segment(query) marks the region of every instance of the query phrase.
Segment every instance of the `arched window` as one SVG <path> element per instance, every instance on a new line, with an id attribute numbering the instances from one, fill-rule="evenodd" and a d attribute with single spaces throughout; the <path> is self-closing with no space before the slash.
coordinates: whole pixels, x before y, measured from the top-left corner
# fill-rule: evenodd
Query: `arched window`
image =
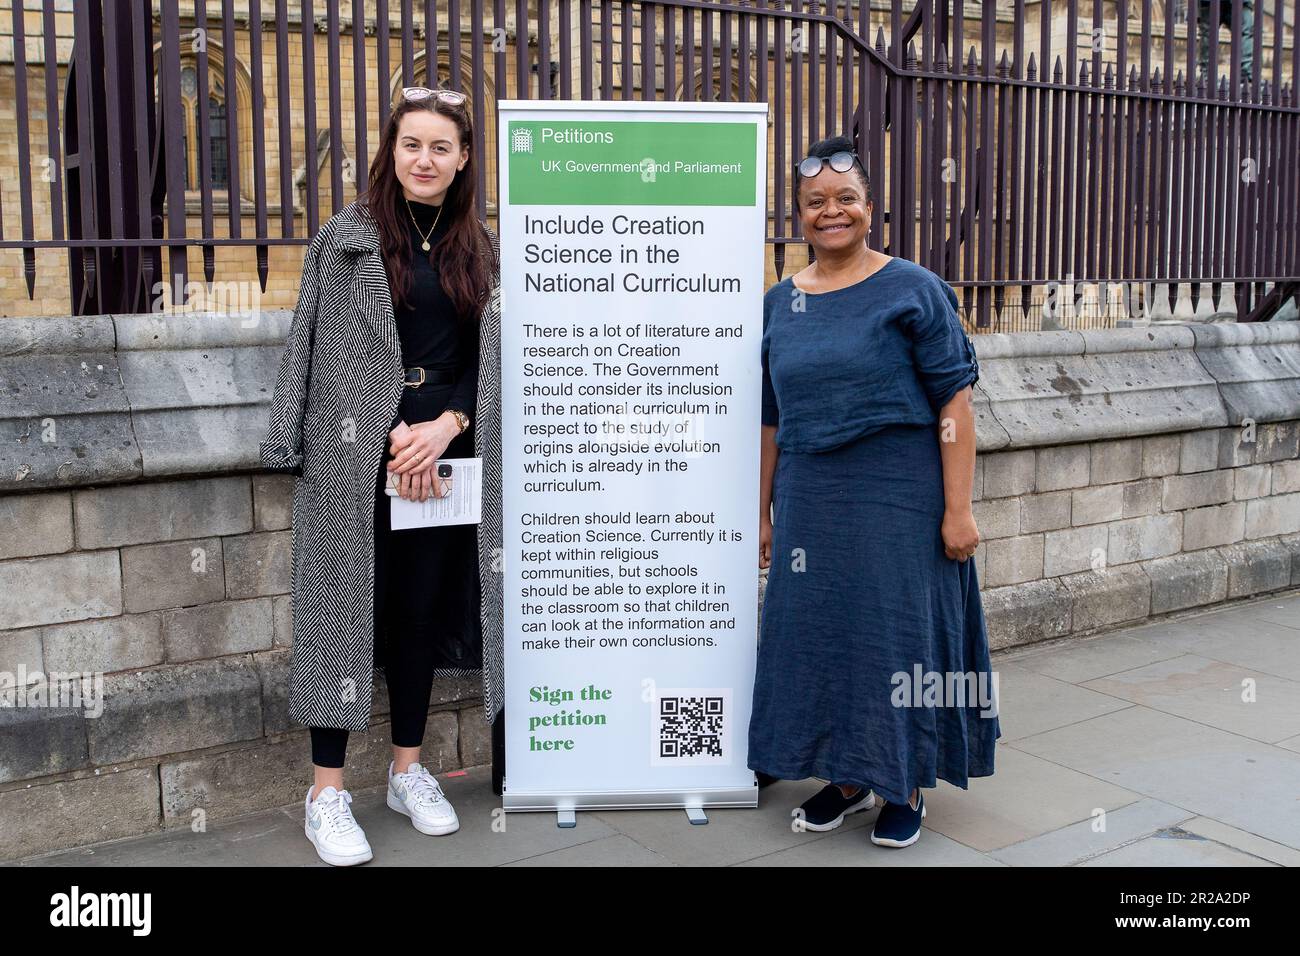
<path id="1" fill-rule="evenodd" d="M 206 113 L 208 160 L 208 184 L 219 208 L 233 189 L 245 203 L 250 201 L 254 187 L 254 159 L 252 151 L 252 93 L 248 71 L 236 60 L 234 66 L 234 87 L 228 89 L 224 50 L 209 37 L 206 50 L 207 72 L 207 107 L 201 106 L 199 77 L 200 57 L 192 51 L 183 51 L 180 60 L 179 82 L 181 141 L 180 155 L 187 205 L 198 204 L 202 181 L 200 165 L 202 158 L 200 128 L 201 117 Z M 232 183 L 232 147 L 238 150 L 239 183 Z M 234 115 L 237 126 L 237 138 L 232 145 L 227 124 L 229 115 Z M 155 44 L 155 63 L 162 63 L 162 44 Z M 159 72 L 154 79 L 159 90 L 164 80 Z"/>
<path id="2" fill-rule="evenodd" d="M 219 74 L 209 68 L 207 116 L 210 158 L 208 171 L 211 188 L 215 190 L 229 189 L 229 162 L 226 124 L 227 110 L 224 82 Z M 201 189 L 200 162 L 200 105 L 197 72 L 195 63 L 186 63 L 181 70 L 181 93 L 184 121 L 183 133 L 185 181 L 187 190 Z"/>
<path id="3" fill-rule="evenodd" d="M 722 64 L 715 63 L 712 70 L 711 99 L 715 102 L 722 102 L 723 77 Z M 704 101 L 704 71 L 697 68 L 694 74 L 692 101 Z M 730 78 L 730 102 L 739 102 L 741 91 L 739 71 L 733 67 Z M 756 81 L 752 75 L 746 83 L 747 100 L 752 103 L 761 101 Z M 687 85 L 685 79 L 680 79 L 672 97 L 678 101 L 686 100 Z M 767 113 L 767 122 L 769 126 L 773 125 L 773 112 L 770 104 Z"/>
<path id="4" fill-rule="evenodd" d="M 210 137 L 210 180 L 215 188 L 229 188 L 229 176 L 228 147 L 226 125 L 226 105 L 224 101 L 210 96 L 208 110 Z M 195 103 L 196 127 L 199 104 Z"/>

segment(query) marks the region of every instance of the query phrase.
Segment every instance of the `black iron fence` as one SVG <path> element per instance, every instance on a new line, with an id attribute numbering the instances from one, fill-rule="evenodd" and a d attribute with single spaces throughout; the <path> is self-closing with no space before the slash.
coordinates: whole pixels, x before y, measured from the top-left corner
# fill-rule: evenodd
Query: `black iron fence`
<path id="1" fill-rule="evenodd" d="M 809 142 L 840 131 L 854 136 L 875 188 L 872 246 L 932 268 L 960 290 L 973 330 L 1112 324 L 1118 318 L 1229 308 L 1244 320 L 1266 318 L 1289 297 L 1300 296 L 1300 43 L 1296 43 L 1297 0 L 1184 0 L 1157 10 L 1151 0 L 1012 2 L 805 0 L 614 2 L 610 0 L 461 2 L 457 0 L 213 0 L 12 0 L 16 148 L 0 210 L 0 249 L 21 250 L 29 295 L 41 247 L 67 248 L 71 308 L 77 313 L 147 310 L 163 277 L 177 298 L 189 279 L 189 248 L 201 249 L 204 281 L 214 282 L 218 247 L 248 247 L 264 291 L 274 245 L 304 245 L 320 223 L 356 194 L 399 86 L 432 81 L 470 93 L 475 122 L 481 216 L 495 215 L 495 100 L 505 98 L 767 101 L 770 121 L 769 245 L 775 275 L 808 254 L 788 195 L 793 167 Z M 72 10 L 72 61 L 59 63 L 57 22 Z M 44 140 L 32 138 L 33 101 L 44 106 Z M 17 192 L 21 239 L 7 227 Z"/>

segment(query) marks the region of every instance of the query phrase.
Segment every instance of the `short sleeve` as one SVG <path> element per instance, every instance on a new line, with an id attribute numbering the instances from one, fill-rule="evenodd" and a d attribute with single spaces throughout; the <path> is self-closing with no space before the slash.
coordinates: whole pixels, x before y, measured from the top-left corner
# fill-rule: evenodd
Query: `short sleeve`
<path id="1" fill-rule="evenodd" d="M 761 423 L 765 426 L 777 427 L 779 423 L 779 412 L 775 393 L 771 378 L 769 359 L 769 341 L 766 333 L 768 324 L 769 312 L 765 306 L 764 313 L 764 333 L 761 348 L 762 390 Z"/>
<path id="2" fill-rule="evenodd" d="M 976 382 L 979 376 L 978 362 L 973 345 L 962 327 L 957 310 L 958 304 L 954 289 L 937 276 L 932 276 L 919 293 L 916 309 L 912 310 L 907 323 L 907 331 L 912 340 L 915 370 L 929 402 L 936 414 L 958 391 Z"/>

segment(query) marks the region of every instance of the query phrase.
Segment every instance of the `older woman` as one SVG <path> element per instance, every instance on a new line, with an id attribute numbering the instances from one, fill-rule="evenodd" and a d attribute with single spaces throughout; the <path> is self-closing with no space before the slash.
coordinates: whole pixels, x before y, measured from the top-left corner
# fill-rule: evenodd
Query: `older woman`
<path id="1" fill-rule="evenodd" d="M 965 789 L 969 777 L 992 775 L 999 728 L 973 553 L 980 540 L 970 505 L 976 446 L 970 386 L 978 379 L 978 361 L 957 316 L 955 294 L 938 276 L 920 266 L 867 248 L 873 205 L 869 179 L 848 138 L 837 137 L 815 144 L 794 177 L 794 204 L 816 261 L 768 290 L 764 305 L 762 444 L 760 490 L 760 566 L 771 567 L 763 612 L 749 743 L 749 767 L 782 779 L 823 778 L 829 784 L 793 812 L 803 829 L 826 830 L 885 799 L 870 838 L 880 846 L 903 847 L 917 841 L 925 811 L 921 789 L 935 786 L 938 777 Z"/>

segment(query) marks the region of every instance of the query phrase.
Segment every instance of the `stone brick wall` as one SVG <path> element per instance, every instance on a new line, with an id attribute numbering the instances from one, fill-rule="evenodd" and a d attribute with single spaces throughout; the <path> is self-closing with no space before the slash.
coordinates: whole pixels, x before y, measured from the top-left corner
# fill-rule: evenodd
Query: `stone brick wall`
<path id="1" fill-rule="evenodd" d="M 170 826 L 189 826 L 302 799 L 311 771 L 306 734 L 287 720 L 290 641 L 290 520 L 292 477 L 255 474 L 189 478 L 0 497 L 0 521 L 14 532 L 0 543 L 0 669 L 37 685 L 42 674 L 101 674 L 99 715 L 87 720 L 78 707 L 2 707 L 0 713 L 0 857 L 13 857 Z M 435 687 L 425 745 L 426 764 L 444 770 L 490 762 L 489 740 L 474 681 L 439 681 Z M 355 786 L 382 782 L 389 751 L 386 693 L 380 680 L 369 733 L 352 735 L 348 781 Z"/>
<path id="2" fill-rule="evenodd" d="M 0 828 L 0 856 L 27 854 L 49 849 L 50 832 L 72 834 L 71 843 L 105 839 L 159 826 L 187 825 L 301 799 L 311 773 L 304 733 L 287 721 L 290 626 L 290 518 L 292 477 L 241 474 L 0 497 L 0 517 L 16 533 L 0 542 L 0 619 L 9 629 L 0 633 L 0 668 L 38 684 L 40 674 L 102 674 L 102 715 L 85 720 L 77 708 L 0 708 L 0 819 L 32 823 Z M 444 770 L 488 762 L 490 754 L 475 683 L 443 681 L 436 687 L 426 740 L 427 764 Z M 382 781 L 388 750 L 387 701 L 380 682 L 371 732 L 354 736 L 352 780 Z M 97 832 L 75 833 L 88 816 L 97 822 Z"/>
<path id="3" fill-rule="evenodd" d="M 975 342 L 982 366 L 977 405 L 980 450 L 974 488 L 975 514 L 982 540 L 976 555 L 991 643 L 996 649 L 1091 631 L 1300 584 L 1300 323 L 1277 322 L 1254 325 L 1161 325 L 1125 330 L 980 336 Z"/>
<path id="4" fill-rule="evenodd" d="M 246 812 L 301 801 L 311 774 L 307 732 L 287 720 L 291 477 L 265 474 L 255 455 L 291 313 L 271 310 L 251 319 L 212 315 L 12 319 L 0 325 L 0 417 L 0 528 L 0 668 L 12 706 L 0 706 L 0 859 L 172 827 L 197 827 Z M 1300 322 L 1170 327 L 978 336 L 976 516 L 983 540 L 976 555 L 992 644 L 999 648 L 1073 635 L 1300 584 Z M 474 682 L 438 682 L 426 739 L 427 764 L 440 771 L 490 762 L 490 742 Z M 371 731 L 353 736 L 348 773 L 353 788 L 382 782 L 389 749 L 386 694 L 379 683 Z M 46 707 L 42 674 L 87 674 L 79 684 L 98 716 L 87 718 L 76 701 Z"/>
<path id="5" fill-rule="evenodd" d="M 1172 434 L 992 453 L 978 459 L 975 511 L 982 539 L 976 558 L 991 641 L 998 648 L 1072 634 L 1300 585 L 1300 421 L 1258 425 L 1253 442 L 1241 442 L 1241 428 L 1201 429 Z"/>

